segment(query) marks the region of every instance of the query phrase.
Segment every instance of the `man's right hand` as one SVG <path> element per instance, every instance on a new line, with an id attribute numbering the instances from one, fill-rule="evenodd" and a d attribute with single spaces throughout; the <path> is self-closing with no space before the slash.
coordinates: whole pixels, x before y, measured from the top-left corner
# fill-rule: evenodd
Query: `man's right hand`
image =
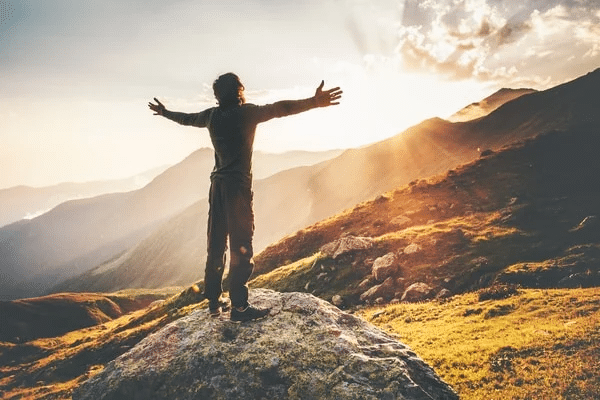
<path id="1" fill-rule="evenodd" d="M 154 112 L 154 115 L 160 115 L 162 116 L 165 109 L 165 107 L 158 99 L 154 98 L 154 101 L 158 104 L 154 104 L 151 102 L 148 103 L 149 108 Z"/>

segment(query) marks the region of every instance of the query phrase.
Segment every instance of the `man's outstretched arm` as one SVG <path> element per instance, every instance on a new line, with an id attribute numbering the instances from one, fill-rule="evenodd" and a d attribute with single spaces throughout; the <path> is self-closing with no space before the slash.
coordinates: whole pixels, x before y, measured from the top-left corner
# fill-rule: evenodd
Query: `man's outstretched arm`
<path id="1" fill-rule="evenodd" d="M 154 98 L 155 104 L 151 102 L 148 103 L 149 108 L 154 112 L 154 115 L 158 115 L 163 116 L 169 119 L 182 125 L 194 126 L 199 127 L 206 127 L 207 112 L 205 111 L 198 113 L 193 113 L 191 114 L 171 111 L 167 110 L 163 104 L 156 98 Z"/>
<path id="2" fill-rule="evenodd" d="M 326 90 L 323 90 L 324 85 L 324 81 L 322 81 L 316 90 L 315 95 L 312 97 L 306 99 L 296 100 L 284 100 L 260 107 L 262 112 L 258 122 L 263 122 L 273 118 L 286 116 L 296 114 L 307 111 L 314 108 L 326 107 L 334 105 L 338 105 L 342 95 L 342 90 L 338 87 Z"/>

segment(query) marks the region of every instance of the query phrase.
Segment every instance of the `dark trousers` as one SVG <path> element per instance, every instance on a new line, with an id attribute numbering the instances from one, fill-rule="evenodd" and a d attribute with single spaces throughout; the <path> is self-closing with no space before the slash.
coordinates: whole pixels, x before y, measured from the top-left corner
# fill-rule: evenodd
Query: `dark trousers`
<path id="1" fill-rule="evenodd" d="M 253 270 L 254 265 L 252 260 L 253 254 L 252 241 L 254 229 L 254 219 L 252 203 L 253 197 L 251 185 L 234 178 L 212 177 L 209 198 L 208 238 L 207 243 L 208 253 L 205 271 L 205 296 L 210 300 L 217 300 L 222 293 L 222 280 L 226 260 L 227 238 L 229 237 L 230 254 L 229 283 L 230 299 L 234 307 L 245 307 L 248 303 L 248 289 L 247 282 Z"/>

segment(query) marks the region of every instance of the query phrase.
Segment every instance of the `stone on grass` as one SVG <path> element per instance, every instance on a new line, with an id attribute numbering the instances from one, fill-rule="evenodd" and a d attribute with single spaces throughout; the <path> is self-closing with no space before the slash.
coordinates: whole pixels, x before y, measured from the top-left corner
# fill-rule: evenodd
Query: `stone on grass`
<path id="1" fill-rule="evenodd" d="M 402 296 L 401 301 L 411 302 L 415 302 L 430 299 L 433 295 L 433 288 L 422 282 L 418 282 L 411 285 L 407 288 Z"/>
<path id="2" fill-rule="evenodd" d="M 392 252 L 376 259 L 373 264 L 372 269 L 372 273 L 376 280 L 381 282 L 382 281 L 393 274 L 397 269 L 396 259 L 396 255 Z"/>
<path id="3" fill-rule="evenodd" d="M 370 248 L 373 244 L 373 239 L 369 237 L 345 236 L 325 245 L 320 248 L 320 251 L 326 255 L 334 259 L 342 255 L 353 251 L 360 250 L 364 250 Z"/>
<path id="4" fill-rule="evenodd" d="M 395 283 L 393 277 L 388 277 L 383 283 L 374 286 L 369 289 L 360 296 L 360 301 L 373 301 L 376 299 L 381 297 L 386 299 L 390 299 L 394 296 L 395 292 Z"/>
<path id="5" fill-rule="evenodd" d="M 421 248 L 418 244 L 414 243 L 412 243 L 404 248 L 403 252 L 405 253 L 403 254 L 413 254 L 421 250 Z"/>

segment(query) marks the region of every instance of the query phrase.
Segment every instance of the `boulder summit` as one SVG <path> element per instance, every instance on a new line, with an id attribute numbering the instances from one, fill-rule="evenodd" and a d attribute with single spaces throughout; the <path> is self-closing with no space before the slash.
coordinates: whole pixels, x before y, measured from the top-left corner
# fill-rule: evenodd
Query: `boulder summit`
<path id="1" fill-rule="evenodd" d="M 327 302 L 307 293 L 283 293 L 262 289 L 250 291 L 250 302 L 259 307 L 271 307 L 270 315 L 266 319 L 247 323 L 230 322 L 227 317 L 210 318 L 206 310 L 201 309 L 168 325 L 143 340 L 130 350 L 108 364 L 105 369 L 80 386 L 73 394 L 73 400 L 92 399 L 303 399 L 440 399 L 458 399 L 457 394 L 421 359 L 408 347 L 360 318 L 344 312 Z"/>

